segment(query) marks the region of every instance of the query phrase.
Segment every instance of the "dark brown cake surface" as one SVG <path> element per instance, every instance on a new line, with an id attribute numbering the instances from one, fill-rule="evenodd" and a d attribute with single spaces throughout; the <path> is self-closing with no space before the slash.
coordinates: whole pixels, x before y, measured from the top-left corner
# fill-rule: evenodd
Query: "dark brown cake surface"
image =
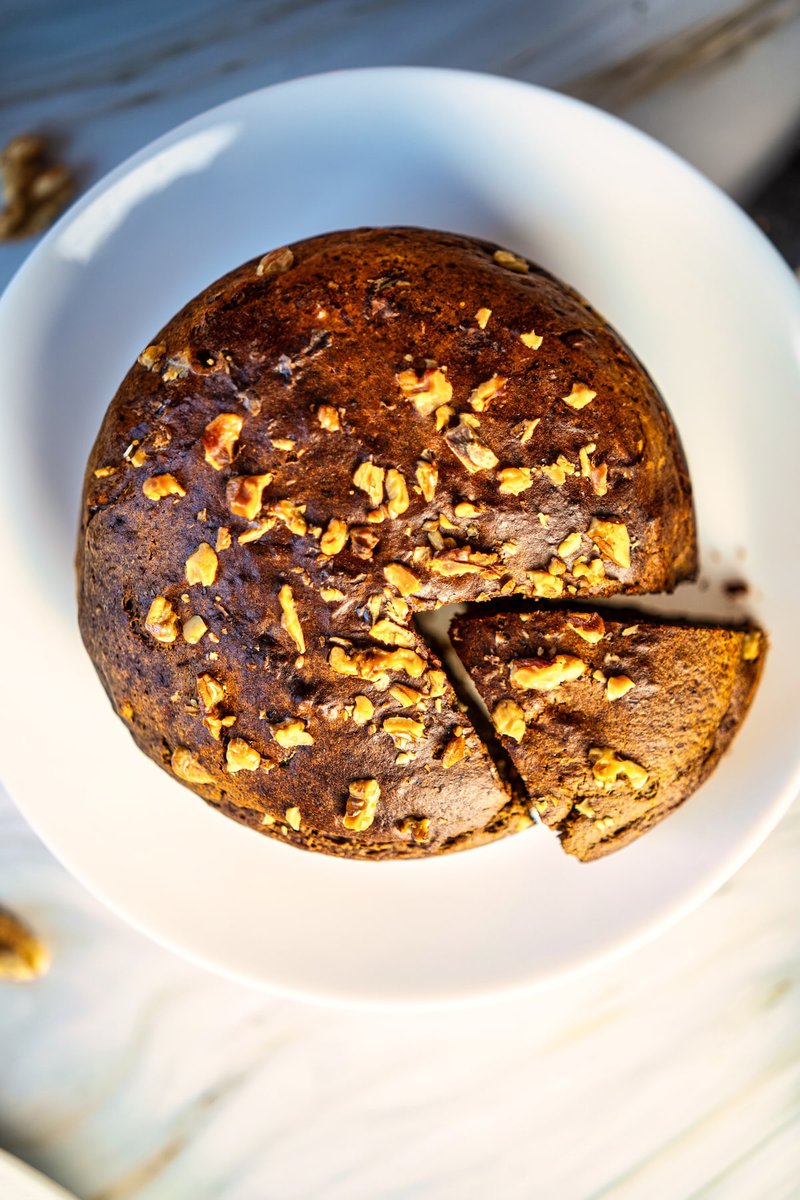
<path id="1" fill-rule="evenodd" d="M 188 304 L 145 348 L 109 407 L 87 468 L 79 558 L 81 631 L 106 689 L 142 750 L 231 816 L 300 845 L 356 857 L 425 854 L 478 842 L 530 823 L 525 806 L 509 797 L 435 660 L 413 630 L 413 612 L 449 602 L 511 596 L 565 598 L 668 590 L 696 570 L 696 545 L 688 474 L 675 429 L 649 377 L 600 317 L 574 292 L 514 254 L 468 238 L 410 229 L 376 229 L 326 235 L 283 248 L 238 268 Z"/>
<path id="2" fill-rule="evenodd" d="M 543 821 L 560 833 L 564 850 L 584 860 L 600 857 L 640 836 L 686 800 L 710 774 L 745 718 L 761 669 L 767 644 L 760 631 L 663 622 L 641 616 L 615 619 L 615 611 L 540 611 L 475 614 L 457 619 L 452 630 L 453 645 L 491 715 L 497 731 Z"/>

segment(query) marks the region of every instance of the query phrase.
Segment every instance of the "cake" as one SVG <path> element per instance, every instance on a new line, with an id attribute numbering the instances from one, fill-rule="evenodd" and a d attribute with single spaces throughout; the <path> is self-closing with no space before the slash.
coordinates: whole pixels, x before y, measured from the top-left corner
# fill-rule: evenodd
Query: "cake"
<path id="1" fill-rule="evenodd" d="M 743 721 L 758 681 L 767 644 L 760 630 L 674 622 L 614 610 L 538 610 L 470 614 L 456 619 L 452 631 L 454 648 L 488 710 L 497 732 L 543 822 L 559 833 L 564 850 L 585 861 L 611 853 L 641 835 L 681 805 L 711 773 Z"/>
<path id="2" fill-rule="evenodd" d="M 78 554 L 81 635 L 111 701 L 142 751 L 212 806 L 263 833 L 312 850 L 356 858 L 421 856 L 474 845 L 530 825 L 530 805 L 500 761 L 498 769 L 430 645 L 419 635 L 414 616 L 455 601 L 575 601 L 667 591 L 697 572 L 696 540 L 689 476 L 676 429 L 651 378 L 617 335 L 578 293 L 512 251 L 488 242 L 423 229 L 390 228 L 331 233 L 282 247 L 242 265 L 189 302 L 142 350 L 109 406 L 87 466 Z"/>

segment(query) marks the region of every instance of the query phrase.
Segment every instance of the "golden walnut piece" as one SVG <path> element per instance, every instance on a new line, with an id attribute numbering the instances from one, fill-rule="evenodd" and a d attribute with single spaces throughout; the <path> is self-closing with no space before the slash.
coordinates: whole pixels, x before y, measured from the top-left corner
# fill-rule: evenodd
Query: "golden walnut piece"
<path id="1" fill-rule="evenodd" d="M 380 784 L 374 779 L 354 780 L 349 786 L 349 792 L 343 824 L 346 829 L 356 832 L 363 832 L 370 828 L 374 820 L 381 793 Z"/>
<path id="2" fill-rule="evenodd" d="M 17 982 L 25 982 L 30 981 L 46 973 L 50 964 L 50 956 L 46 947 L 21 920 L 6 910 L 0 908 L 0 980 L 9 980 Z"/>

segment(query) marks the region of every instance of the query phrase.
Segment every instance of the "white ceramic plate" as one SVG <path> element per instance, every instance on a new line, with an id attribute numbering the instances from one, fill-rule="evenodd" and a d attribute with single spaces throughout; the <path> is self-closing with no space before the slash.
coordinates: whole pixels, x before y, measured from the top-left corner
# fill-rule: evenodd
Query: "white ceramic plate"
<path id="1" fill-rule="evenodd" d="M 671 923 L 719 886 L 749 856 L 789 805 L 799 781 L 797 636 L 800 408 L 800 296 L 794 278 L 758 230 L 724 195 L 662 147 L 605 114 L 549 92 L 492 77 L 436 70 L 379 69 L 308 78 L 247 95 L 183 125 L 121 166 L 72 209 L 31 256 L 0 302 L 3 469 L 1 473 L 4 586 L 0 592 L 4 649 L 2 771 L 20 807 L 57 857 L 116 911 L 161 942 L 221 972 L 294 995 L 365 1002 L 448 1001 L 544 984 L 630 949 Z M 220 817 L 139 754 L 107 702 L 76 632 L 72 558 L 83 464 L 105 408 L 136 353 L 182 304 L 220 274 L 272 246 L 326 230 L 379 223 L 419 224 L 488 237 L 529 255 L 577 286 L 610 318 L 650 369 L 672 408 L 686 446 L 695 485 L 705 580 L 659 605 L 706 615 L 739 615 L 720 585 L 735 575 L 751 582 L 747 608 L 771 632 L 772 650 L 759 695 L 736 745 L 711 780 L 681 811 L 624 852 L 587 866 L 567 858 L 544 829 L 441 860 L 379 864 L 339 861 L 286 848 Z"/>
<path id="2" fill-rule="evenodd" d="M 26 1164 L 0 1150 L 0 1196 L 5 1200 L 75 1200 L 72 1195 Z"/>

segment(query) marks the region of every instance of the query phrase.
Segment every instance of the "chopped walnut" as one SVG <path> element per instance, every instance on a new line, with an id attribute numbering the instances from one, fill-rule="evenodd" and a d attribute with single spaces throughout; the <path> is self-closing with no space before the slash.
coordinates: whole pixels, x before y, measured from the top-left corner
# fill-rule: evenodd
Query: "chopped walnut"
<path id="1" fill-rule="evenodd" d="M 470 473 L 475 473 L 482 470 L 492 470 L 499 461 L 493 451 L 476 437 L 472 428 L 464 421 L 463 415 L 459 425 L 444 435 L 448 447 Z"/>
<path id="2" fill-rule="evenodd" d="M 500 470 L 497 474 L 499 485 L 499 493 L 517 495 L 523 491 L 529 489 L 532 485 L 531 470 L 527 467 L 508 467 Z"/>
<path id="3" fill-rule="evenodd" d="M 470 501 L 459 501 L 454 508 L 454 515 L 460 519 L 466 519 L 475 517 L 481 515 L 484 510 L 481 507 Z"/>
<path id="4" fill-rule="evenodd" d="M 485 329 L 492 314 L 492 310 L 485 307 L 481 307 L 476 311 L 475 318 L 476 322 L 481 329 Z"/>
<path id="5" fill-rule="evenodd" d="M 359 677 L 374 683 L 382 683 L 387 671 L 403 670 L 412 678 L 421 676 L 425 670 L 425 661 L 415 651 L 405 648 L 399 648 L 391 651 L 375 649 L 356 651 L 350 654 L 341 646 L 334 645 L 331 650 L 328 661 L 332 669 L 339 674 Z"/>
<path id="6" fill-rule="evenodd" d="M 206 712 L 210 712 L 223 701 L 225 694 L 224 685 L 207 672 L 197 677 L 196 684 L 197 693 Z"/>
<path id="7" fill-rule="evenodd" d="M 329 523 L 327 529 L 323 534 L 320 540 L 320 548 L 323 553 L 330 556 L 338 554 L 346 545 L 348 538 L 348 528 L 345 522 L 336 518 L 332 518 Z"/>
<path id="8" fill-rule="evenodd" d="M 352 550 L 356 556 L 366 560 L 371 559 L 375 548 L 379 541 L 378 536 L 367 526 L 353 526 L 350 531 L 350 535 Z"/>
<path id="9" fill-rule="evenodd" d="M 271 482 L 273 477 L 271 473 L 266 473 L 259 475 L 234 477 L 229 480 L 226 486 L 226 502 L 228 507 L 233 514 L 253 521 L 259 514 L 262 504 L 262 496 L 265 489 Z"/>
<path id="10" fill-rule="evenodd" d="M 763 641 L 763 636 L 759 630 L 750 630 L 745 633 L 743 641 L 742 652 L 742 657 L 744 661 L 753 661 L 757 659 L 761 653 Z"/>
<path id="11" fill-rule="evenodd" d="M 474 551 L 468 546 L 463 546 L 452 550 L 445 551 L 431 558 L 427 564 L 432 573 L 447 577 L 477 574 L 496 576 L 497 572 L 493 565 L 498 561 L 498 554 L 487 554 Z"/>
<path id="12" fill-rule="evenodd" d="M 605 637 L 605 625 L 603 619 L 599 614 L 593 613 L 589 614 L 571 613 L 567 623 L 570 628 L 584 640 L 590 644 L 595 644 Z"/>
<path id="13" fill-rule="evenodd" d="M 293 806 L 286 809 L 284 817 L 286 824 L 296 831 L 299 831 L 301 827 L 301 813 L 299 807 Z"/>
<path id="14" fill-rule="evenodd" d="M 123 719 L 129 721 L 133 719 L 134 711 L 132 704 L 126 700 L 120 705 L 119 714 Z"/>
<path id="15" fill-rule="evenodd" d="M 329 405 L 321 405 L 317 411 L 317 418 L 322 429 L 329 432 L 333 432 L 341 430 L 341 422 L 337 409 Z"/>
<path id="16" fill-rule="evenodd" d="M 166 345 L 162 343 L 148 345 L 137 358 L 138 363 L 150 371 L 159 369 L 166 355 Z"/>
<path id="17" fill-rule="evenodd" d="M 294 438 L 288 437 L 271 438 L 271 444 L 274 448 L 288 453 L 294 451 L 296 446 L 296 442 Z"/>
<path id="18" fill-rule="evenodd" d="M 300 654 L 304 654 L 306 649 L 305 639 L 298 615 L 292 589 L 287 583 L 280 588 L 278 599 L 282 611 L 281 626 L 288 632 Z"/>
<path id="19" fill-rule="evenodd" d="M 439 432 L 447 426 L 455 415 L 455 409 L 450 405 L 443 405 L 437 410 L 435 415 L 436 419 L 435 424 L 436 431 Z"/>
<path id="20" fill-rule="evenodd" d="M 606 682 L 606 696 L 609 701 L 614 701 L 626 695 L 629 691 L 635 687 L 634 681 L 625 675 L 609 676 Z"/>
<path id="21" fill-rule="evenodd" d="M 297 505 L 288 499 L 282 499 L 270 507 L 269 512 L 288 527 L 291 532 L 297 536 L 304 536 L 307 532 L 307 523 L 304 516 L 306 505 Z"/>
<path id="22" fill-rule="evenodd" d="M 592 764 L 592 772 L 596 783 L 608 791 L 620 776 L 624 777 L 634 790 L 640 790 L 646 785 L 650 778 L 649 773 L 640 765 L 634 761 L 620 757 L 610 748 L 594 748 L 589 750 L 589 757 Z"/>
<path id="23" fill-rule="evenodd" d="M 231 413 L 222 413 L 211 421 L 206 427 L 202 440 L 206 462 L 216 470 L 220 470 L 229 465 L 233 459 L 234 448 L 240 436 L 243 425 L 243 419 L 240 415 Z"/>
<path id="24" fill-rule="evenodd" d="M 189 644 L 195 644 L 199 642 L 207 631 L 208 627 L 202 616 L 195 615 L 184 621 L 182 628 L 183 639 Z"/>
<path id="25" fill-rule="evenodd" d="M 529 263 L 523 258 L 510 251 L 503 249 L 499 249 L 494 252 L 493 259 L 499 265 L 507 269 L 517 273 L 528 273 L 530 269 Z"/>
<path id="26" fill-rule="evenodd" d="M 354 723 L 359 726 L 363 726 L 371 721 L 374 715 L 375 710 L 372 701 L 365 695 L 359 694 L 354 698 L 353 719 Z"/>
<path id="27" fill-rule="evenodd" d="M 580 659 L 568 654 L 558 654 L 551 661 L 541 658 L 519 659 L 512 663 L 510 669 L 510 681 L 513 686 L 524 690 L 551 691 L 566 683 L 580 678 L 586 671 L 586 664 Z"/>
<path id="28" fill-rule="evenodd" d="M 589 802 L 585 800 L 577 802 L 574 806 L 576 811 L 580 814 L 588 819 L 594 819 L 596 815 L 595 811 Z"/>
<path id="29" fill-rule="evenodd" d="M 359 465 L 353 476 L 353 482 L 355 486 L 367 494 L 372 505 L 376 506 L 380 505 L 382 498 L 385 473 L 384 469 L 376 466 L 372 461 L 365 461 Z"/>
<path id="30" fill-rule="evenodd" d="M 605 462 L 591 468 L 589 476 L 591 485 L 594 492 L 597 496 L 605 496 L 608 491 L 608 468 Z"/>
<path id="31" fill-rule="evenodd" d="M 449 402 L 452 396 L 452 386 L 441 368 L 427 369 L 421 377 L 412 369 L 396 373 L 395 378 L 405 399 L 411 400 L 417 412 L 424 416 L 430 415 L 438 409 Z"/>
<path id="32" fill-rule="evenodd" d="M 401 472 L 392 468 L 387 471 L 385 485 L 388 502 L 386 506 L 387 513 L 391 519 L 395 519 L 404 513 L 409 508 L 409 496 L 405 479 Z"/>
<path id="33" fill-rule="evenodd" d="M 469 755 L 466 740 L 462 734 L 457 734 L 449 740 L 444 749 L 441 762 L 443 768 L 448 769 Z"/>
<path id="34" fill-rule="evenodd" d="M 430 829 L 430 818 L 421 818 L 405 817 L 398 823 L 397 828 L 401 836 L 408 837 L 417 844 L 421 844 L 429 841 L 431 836 Z"/>
<path id="35" fill-rule="evenodd" d="M 434 698 L 444 696 L 446 689 L 446 675 L 444 671 L 439 669 L 430 669 L 427 674 L 427 678 L 429 686 L 429 697 Z"/>
<path id="36" fill-rule="evenodd" d="M 475 412 L 484 412 L 489 402 L 501 392 L 507 383 L 507 378 L 500 376 L 495 375 L 475 387 L 469 397 L 469 403 Z"/>
<path id="37" fill-rule="evenodd" d="M 527 443 L 530 439 L 542 418 L 536 418 L 534 419 L 526 419 L 519 422 L 512 429 L 512 435 L 519 440 L 521 444 Z"/>
<path id="38" fill-rule="evenodd" d="M 543 341 L 543 336 L 537 335 L 533 329 L 532 331 L 520 333 L 520 339 L 525 346 L 533 350 L 537 350 L 541 345 Z"/>
<path id="39" fill-rule="evenodd" d="M 106 478 L 112 476 L 118 472 L 119 468 L 113 465 L 108 465 L 95 469 L 93 473 L 95 478 Z"/>
<path id="40" fill-rule="evenodd" d="M 185 564 L 185 575 L 187 582 L 191 585 L 200 584 L 204 587 L 210 586 L 216 578 L 218 566 L 218 557 L 213 548 L 207 542 L 201 542 L 195 551 L 190 555 Z"/>
<path id="41" fill-rule="evenodd" d="M 241 534 L 237 538 L 238 544 L 248 544 L 259 540 L 268 532 L 276 526 L 276 517 L 270 517 L 268 518 L 260 518 Z M 217 541 L 219 541 L 219 532 Z M 230 545 L 229 539 L 227 544 Z"/>
<path id="42" fill-rule="evenodd" d="M 161 595 L 155 597 L 150 606 L 145 622 L 145 629 L 156 640 L 164 644 L 173 643 L 177 637 L 177 631 L 178 617 L 169 601 Z"/>
<path id="43" fill-rule="evenodd" d="M 156 501 L 171 495 L 182 497 L 186 495 L 185 490 L 172 474 L 166 473 L 150 477 L 143 482 L 142 489 L 145 496 L 152 501 Z"/>
<path id="44" fill-rule="evenodd" d="M 181 779 L 191 784 L 200 785 L 214 783 L 214 778 L 202 765 L 194 754 L 187 747 L 179 746 L 173 752 L 171 758 L 172 771 Z"/>
<path id="45" fill-rule="evenodd" d="M 345 594 L 340 589 L 332 587 L 322 587 L 320 590 L 320 597 L 327 603 L 336 602 L 346 599 Z"/>
<path id="46" fill-rule="evenodd" d="M 401 596 L 417 595 L 422 589 L 423 585 L 417 577 L 403 565 L 398 563 L 390 563 L 382 569 L 387 582 L 397 589 Z"/>
<path id="47" fill-rule="evenodd" d="M 601 555 L 623 569 L 630 567 L 630 539 L 627 527 L 624 523 L 595 518 L 593 518 L 588 530 L 588 535 L 595 544 Z"/>
<path id="48" fill-rule="evenodd" d="M 30 928 L 8 910 L 0 909 L 0 980 L 19 982 L 29 982 L 46 973 L 50 965 L 50 954 L 45 944 L 36 937 Z"/>
<path id="49" fill-rule="evenodd" d="M 396 747 L 400 749 L 407 749 L 424 738 L 425 728 L 424 723 L 408 717 L 397 716 L 385 718 L 381 729 L 392 738 Z"/>
<path id="50" fill-rule="evenodd" d="M 380 784 L 374 779 L 362 779 L 353 781 L 349 786 L 349 792 L 343 824 L 345 828 L 357 832 L 365 832 L 373 823 L 381 793 Z"/>
<path id="51" fill-rule="evenodd" d="M 414 707 L 424 699 L 421 693 L 405 685 L 396 684 L 389 689 L 389 695 L 404 708 Z"/>
<path id="52" fill-rule="evenodd" d="M 558 546 L 558 553 L 563 558 L 573 557 L 581 547 L 581 534 L 577 531 L 573 531 L 566 536 Z"/>
<path id="53" fill-rule="evenodd" d="M 438 480 L 438 470 L 435 464 L 424 460 L 419 460 L 416 465 L 416 469 L 415 473 L 418 484 L 426 501 L 430 502 L 433 500 Z"/>
<path id="54" fill-rule="evenodd" d="M 525 573 L 528 586 L 528 591 L 534 596 L 545 599 L 553 599 L 563 595 L 563 581 L 559 576 L 555 576 L 547 571 L 532 570 Z"/>
<path id="55" fill-rule="evenodd" d="M 287 246 L 272 250 L 263 256 L 257 265 L 256 274 L 260 277 L 281 275 L 291 269 L 294 264 L 294 256 L 292 250 Z"/>
<path id="56" fill-rule="evenodd" d="M 261 755 L 248 742 L 241 738 L 233 738 L 228 743 L 226 750 L 226 759 L 228 772 L 232 774 L 245 770 L 250 772 L 257 770 L 261 764 Z"/>
<path id="57" fill-rule="evenodd" d="M 215 548 L 218 553 L 231 547 L 232 541 L 230 531 L 226 526 L 218 527 L 215 544 Z"/>
<path id="58" fill-rule="evenodd" d="M 375 622 L 370 631 L 371 637 L 386 644 L 401 646 L 414 649 L 415 641 L 414 634 L 409 630 L 385 618 Z"/>
<path id="59" fill-rule="evenodd" d="M 212 714 L 206 714 L 203 719 L 202 724 L 208 731 L 215 740 L 220 740 L 221 732 L 223 728 L 230 728 L 235 724 L 237 719 L 235 715 L 227 715 L 222 717 Z"/>
<path id="60" fill-rule="evenodd" d="M 563 486 L 567 476 L 575 475 L 576 470 L 575 465 L 568 459 L 563 454 L 559 454 L 555 463 L 540 467 L 539 470 L 548 477 L 554 486 Z"/>
<path id="61" fill-rule="evenodd" d="M 585 580 L 588 585 L 599 584 L 605 579 L 606 575 L 604 566 L 600 558 L 593 559 L 587 562 L 584 558 L 578 558 L 574 563 L 571 569 L 571 574 L 582 583 Z"/>
<path id="62" fill-rule="evenodd" d="M 515 701 L 508 699 L 502 699 L 495 707 L 491 715 L 494 726 L 499 734 L 510 737 L 517 742 L 521 741 L 526 731 L 525 715 L 523 710 Z"/>
<path id="63" fill-rule="evenodd" d="M 306 729 L 303 721 L 299 719 L 289 719 L 273 727 L 273 736 L 280 746 L 284 748 L 292 748 L 300 746 L 309 746 L 314 744 L 314 738 Z"/>
<path id="64" fill-rule="evenodd" d="M 574 382 L 569 395 L 562 397 L 563 402 L 575 410 L 581 410 L 587 405 L 596 397 L 597 393 L 589 388 L 584 383 L 578 382 Z"/>
<path id="65" fill-rule="evenodd" d="M 548 573 L 554 576 L 560 576 L 566 573 L 566 565 L 559 557 L 552 557 L 548 564 Z"/>

